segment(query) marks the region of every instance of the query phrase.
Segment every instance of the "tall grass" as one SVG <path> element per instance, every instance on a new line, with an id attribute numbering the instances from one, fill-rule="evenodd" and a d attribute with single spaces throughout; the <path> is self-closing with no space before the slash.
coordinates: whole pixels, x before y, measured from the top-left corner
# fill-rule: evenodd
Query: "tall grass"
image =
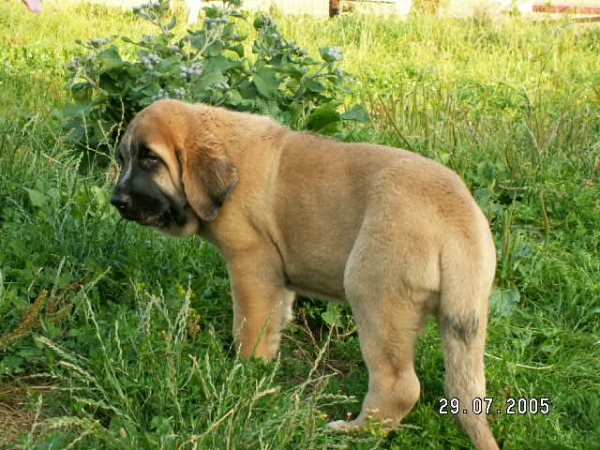
<path id="1" fill-rule="evenodd" d="M 120 221 L 107 203 L 114 172 L 84 169 L 82 155 L 65 142 L 57 118 L 65 98 L 63 65 L 80 51 L 74 40 L 146 31 L 132 15 L 97 7 L 50 6 L 42 16 L 30 15 L 18 2 L 1 2 L 0 13 L 7 25 L 0 32 L 0 373 L 0 404 L 33 410 L 31 421 L 9 428 L 0 439 L 0 447 L 40 449 L 45 448 L 291 448 L 468 448 L 469 442 L 452 418 L 438 415 L 438 399 L 443 396 L 443 363 L 436 326 L 430 323 L 418 345 L 418 370 L 423 386 L 421 401 L 399 429 L 387 434 L 375 424 L 370 431 L 349 436 L 332 434 L 323 426 L 329 418 L 358 412 L 367 382 L 355 330 L 345 310 L 304 301 L 298 305 L 298 322 L 287 331 L 280 359 L 274 364 L 240 361 L 232 350 L 229 287 L 222 261 L 212 248 L 195 240 L 172 240 Z M 595 26 L 564 21 L 533 23 L 517 18 L 499 22 L 445 20 L 418 14 L 406 21 L 373 17 L 342 17 L 333 21 L 276 17 L 285 36 L 314 51 L 325 45 L 340 45 L 345 53 L 345 68 L 355 77 L 349 102 L 359 100 L 373 115 L 371 125 L 347 125 L 346 139 L 387 143 L 420 152 L 456 169 L 466 180 L 491 222 L 498 249 L 499 266 L 493 296 L 487 353 L 488 395 L 505 413 L 490 416 L 493 430 L 505 449 L 600 449 L 600 357 L 600 304 L 599 221 L 600 113 L 599 80 L 600 30 Z M 505 414 L 507 398 L 546 398 L 553 402 L 550 414 Z M 14 398 L 15 382 L 31 397 Z"/>
<path id="2" fill-rule="evenodd" d="M 80 413 L 48 420 L 45 426 L 62 431 L 53 440 L 53 444 L 60 447 L 72 445 L 78 440 L 84 440 L 87 446 L 117 448 L 319 448 L 340 439 L 328 435 L 323 425 L 325 417 L 319 410 L 322 403 L 347 401 L 344 397 L 324 393 L 326 378 L 315 376 L 312 370 L 305 382 L 285 389 L 278 380 L 282 368 L 280 362 L 268 366 L 258 361 L 245 362 L 224 351 L 214 333 L 208 330 L 200 337 L 199 315 L 191 306 L 192 292 L 184 292 L 176 308 L 168 307 L 164 298 L 137 291 L 136 313 L 123 308 L 109 323 L 102 323 L 85 291 L 81 293 L 84 312 L 91 326 L 89 339 L 96 344 L 95 358 L 87 359 L 44 337 L 37 339 L 56 353 L 61 369 L 58 376 L 62 389 Z M 358 436 L 351 441 L 362 443 L 377 442 L 380 438 Z"/>

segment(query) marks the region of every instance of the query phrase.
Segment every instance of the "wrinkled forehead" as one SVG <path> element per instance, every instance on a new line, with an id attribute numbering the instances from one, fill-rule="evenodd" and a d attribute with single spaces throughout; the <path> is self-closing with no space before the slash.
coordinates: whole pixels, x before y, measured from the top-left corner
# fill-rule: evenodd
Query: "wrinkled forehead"
<path id="1" fill-rule="evenodd" d="M 152 153 L 160 158 L 171 167 L 177 165 L 176 144 L 172 130 L 166 125 L 155 118 L 144 116 L 135 118 L 128 127 L 119 145 L 119 152 L 122 159 L 126 161 L 144 156 L 148 153 Z"/>

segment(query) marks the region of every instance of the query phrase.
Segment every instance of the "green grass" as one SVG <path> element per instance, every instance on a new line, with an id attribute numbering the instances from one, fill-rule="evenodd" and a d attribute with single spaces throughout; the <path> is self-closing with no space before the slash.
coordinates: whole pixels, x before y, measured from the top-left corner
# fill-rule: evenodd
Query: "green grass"
<path id="1" fill-rule="evenodd" d="M 323 319 L 324 303 L 301 301 L 296 322 L 287 332 L 278 363 L 240 362 L 232 349 L 229 289 L 223 263 L 212 248 L 193 239 L 175 240 L 121 221 L 107 202 L 115 170 L 84 170 L 82 155 L 67 142 L 56 118 L 66 99 L 63 65 L 81 51 L 74 41 L 115 34 L 144 33 L 144 25 L 130 15 L 95 7 L 49 7 L 42 16 L 31 15 L 17 2 L 0 2 L 5 25 L 0 32 L 0 383 L 0 447 L 36 449 L 348 448 L 352 449 L 469 448 L 471 444 L 452 418 L 437 414 L 438 400 L 443 394 L 443 362 L 437 330 L 432 322 L 419 342 L 417 367 L 424 389 L 419 403 L 400 428 L 387 435 L 375 425 L 370 432 L 348 436 L 329 433 L 324 426 L 328 419 L 358 412 L 367 381 L 356 334 L 345 310 L 341 310 L 341 325 L 330 328 Z M 335 21 L 279 17 L 278 22 L 287 38 L 312 51 L 323 45 L 340 45 L 345 54 L 344 68 L 354 75 L 352 98 L 372 112 L 372 124 L 347 126 L 348 138 L 391 144 L 420 152 L 455 168 L 466 180 L 491 222 L 499 252 L 487 351 L 488 395 L 501 407 L 508 398 L 550 398 L 551 414 L 492 415 L 491 426 L 504 449 L 600 449 L 600 215 L 598 170 L 600 166 L 599 30 L 597 26 L 562 22 L 532 23 L 516 19 L 498 23 L 448 20 L 422 15 L 403 21 L 371 17 L 342 17 Z"/>

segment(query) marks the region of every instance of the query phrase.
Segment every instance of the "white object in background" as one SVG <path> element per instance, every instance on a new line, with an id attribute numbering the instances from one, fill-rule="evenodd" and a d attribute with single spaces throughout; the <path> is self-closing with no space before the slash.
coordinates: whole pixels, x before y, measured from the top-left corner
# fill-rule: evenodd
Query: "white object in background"
<path id="1" fill-rule="evenodd" d="M 199 15 L 202 0 L 186 0 L 186 4 L 188 11 L 188 24 L 193 24 L 197 22 Z"/>
<path id="2" fill-rule="evenodd" d="M 396 0 L 396 14 L 400 16 L 406 16 L 410 13 L 412 6 L 412 0 Z"/>
<path id="3" fill-rule="evenodd" d="M 516 6 L 518 11 L 523 14 L 533 13 L 533 2 L 517 2 Z"/>

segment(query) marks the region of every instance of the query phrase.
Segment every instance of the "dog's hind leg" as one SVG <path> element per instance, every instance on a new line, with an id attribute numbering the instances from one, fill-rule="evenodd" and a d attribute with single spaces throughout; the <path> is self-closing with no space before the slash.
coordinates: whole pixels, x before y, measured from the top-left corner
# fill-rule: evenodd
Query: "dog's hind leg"
<path id="1" fill-rule="evenodd" d="M 360 414 L 352 423 L 336 422 L 331 426 L 339 428 L 364 426 L 369 418 L 380 419 L 386 424 L 392 424 L 401 420 L 415 406 L 420 394 L 420 383 L 415 372 L 414 363 L 414 346 L 426 319 L 431 298 L 436 295 L 429 291 L 419 291 L 406 287 L 403 283 L 399 283 L 395 274 L 377 265 L 366 265 L 359 262 L 361 258 L 357 257 L 347 270 L 345 283 L 347 300 L 351 307 L 357 325 L 362 354 L 368 370 L 369 386 Z M 396 278 L 393 284 L 389 278 Z"/>
<path id="2" fill-rule="evenodd" d="M 363 356 L 368 370 L 369 386 L 360 414 L 352 425 L 362 426 L 368 418 L 381 419 L 384 424 L 393 424 L 403 419 L 412 409 L 417 402 L 420 394 L 420 383 L 414 368 L 414 345 L 422 329 L 427 314 L 420 299 L 405 298 L 380 298 L 354 305 L 353 310 L 360 309 L 359 313 L 355 314 Z M 381 307 L 375 306 L 377 302 L 385 303 Z"/>
<path id="3" fill-rule="evenodd" d="M 337 422 L 331 425 L 339 428 L 364 426 L 369 417 L 380 419 L 389 424 L 399 422 L 415 406 L 420 394 L 420 384 L 414 368 L 414 345 L 421 332 L 427 317 L 438 298 L 436 287 L 439 272 L 435 264 L 431 245 L 417 234 L 409 234 L 393 229 L 381 230 L 381 223 L 393 215 L 383 207 L 371 211 L 361 230 L 347 261 L 344 276 L 345 297 L 351 307 L 358 330 L 361 349 L 368 371 L 369 386 L 360 414 L 355 421 L 347 423 Z"/>

